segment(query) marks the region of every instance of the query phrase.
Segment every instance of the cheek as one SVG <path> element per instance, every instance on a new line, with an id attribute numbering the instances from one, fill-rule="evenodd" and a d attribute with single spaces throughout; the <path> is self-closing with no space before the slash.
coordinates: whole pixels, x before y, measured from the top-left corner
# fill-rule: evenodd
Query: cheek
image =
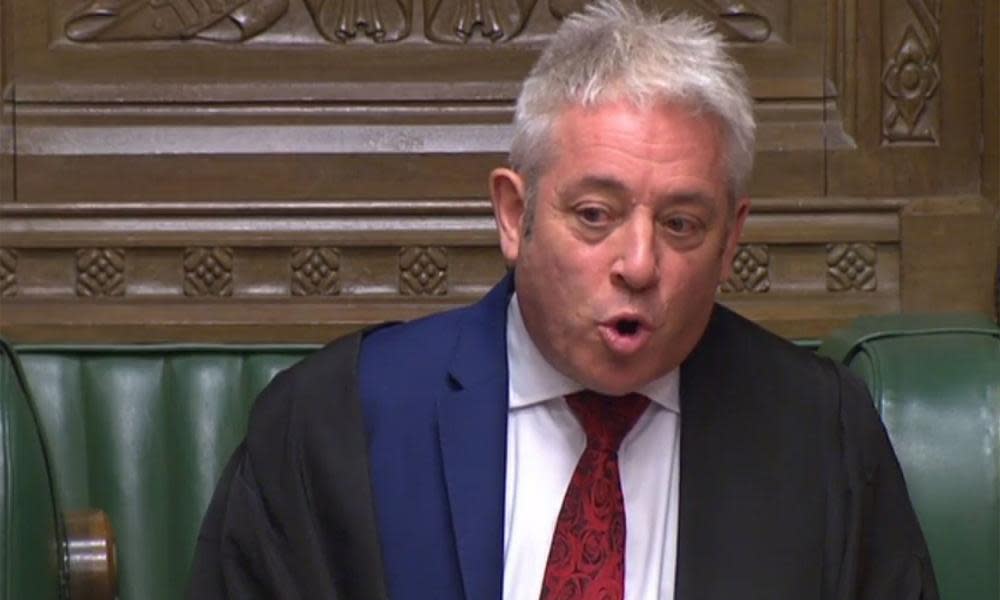
<path id="1" fill-rule="evenodd" d="M 665 293 L 669 301 L 690 303 L 693 301 L 704 302 L 706 298 L 714 299 L 717 286 L 720 282 L 722 258 L 714 247 L 706 252 L 702 252 L 697 255 L 673 255 L 664 271 L 667 275 L 664 279 Z"/>
<path id="2" fill-rule="evenodd" d="M 585 248 L 576 248 L 571 251 L 559 253 L 551 253 L 543 258 L 544 266 L 541 270 L 547 279 L 547 284 L 551 286 L 556 293 L 573 294 L 578 296 L 577 300 L 584 301 L 597 291 L 595 287 L 603 277 L 608 277 L 607 270 L 603 269 L 600 254 Z"/>

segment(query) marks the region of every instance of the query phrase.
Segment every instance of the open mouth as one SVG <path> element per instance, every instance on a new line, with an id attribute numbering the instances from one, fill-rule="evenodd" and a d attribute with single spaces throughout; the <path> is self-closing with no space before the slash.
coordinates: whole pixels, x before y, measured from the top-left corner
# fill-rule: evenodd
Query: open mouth
<path id="1" fill-rule="evenodd" d="M 619 334 L 625 336 L 633 336 L 638 332 L 640 325 L 639 321 L 634 319 L 620 319 L 615 323 L 614 327 Z"/>
<path id="2" fill-rule="evenodd" d="M 651 337 L 652 331 L 650 327 L 639 318 L 627 317 L 622 317 L 605 322 L 601 325 L 600 330 L 605 343 L 610 350 L 616 354 L 623 355 L 630 355 L 636 352 L 646 344 Z"/>

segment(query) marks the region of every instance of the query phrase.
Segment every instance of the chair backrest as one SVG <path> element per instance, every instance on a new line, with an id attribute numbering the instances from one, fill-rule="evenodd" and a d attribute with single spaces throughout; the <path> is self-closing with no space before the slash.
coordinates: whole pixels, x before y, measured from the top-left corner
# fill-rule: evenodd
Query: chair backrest
<path id="1" fill-rule="evenodd" d="M 50 440 L 57 494 L 63 509 L 100 508 L 108 514 L 118 539 L 119 593 L 122 600 L 173 600 L 182 596 L 187 581 L 198 528 L 224 464 L 245 433 L 249 409 L 256 395 L 276 373 L 300 359 L 316 346 L 55 346 L 19 347 L 17 351 L 38 407 L 38 415 Z"/>
<path id="2" fill-rule="evenodd" d="M 6 344 L 0 339 L 0 600 L 15 600 L 29 598 L 43 600 L 55 600 L 63 597 L 60 561 L 59 510 L 51 479 L 46 447 L 34 407 L 16 358 Z"/>
<path id="3" fill-rule="evenodd" d="M 974 316 L 895 316 L 860 319 L 849 329 L 835 334 L 818 351 L 846 363 L 867 382 L 897 453 L 916 510 L 928 543 L 943 599 L 949 600 L 1000 600 L 1000 330 L 986 318 Z"/>

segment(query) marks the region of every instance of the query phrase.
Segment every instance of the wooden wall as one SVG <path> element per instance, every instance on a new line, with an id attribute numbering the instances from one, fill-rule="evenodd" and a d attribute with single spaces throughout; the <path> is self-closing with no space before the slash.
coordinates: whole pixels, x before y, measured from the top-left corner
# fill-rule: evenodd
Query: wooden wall
<path id="1" fill-rule="evenodd" d="M 486 174 L 506 159 L 514 97 L 546 37 L 581 0 L 0 0 L 2 110 L 0 119 L 0 333 L 16 341 L 323 340 L 366 323 L 405 318 L 470 302 L 504 273 L 486 194 Z M 997 78 L 982 67 L 996 62 L 996 3 L 954 0 L 658 0 L 658 5 L 694 11 L 716 22 L 751 75 L 760 127 L 752 213 L 733 278 L 720 288 L 720 300 L 788 337 L 818 337 L 862 314 L 938 310 L 995 311 L 997 272 Z"/>

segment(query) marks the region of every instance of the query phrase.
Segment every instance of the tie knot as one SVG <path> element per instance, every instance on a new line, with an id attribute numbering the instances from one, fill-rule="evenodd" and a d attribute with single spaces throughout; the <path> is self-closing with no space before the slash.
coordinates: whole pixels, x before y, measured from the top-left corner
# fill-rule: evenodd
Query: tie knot
<path id="1" fill-rule="evenodd" d="M 584 390 L 566 396 L 567 403 L 581 424 L 587 436 L 587 447 L 609 452 L 616 452 L 624 438 L 650 403 L 650 399 L 636 392 L 622 396 L 608 396 L 589 390 Z"/>

